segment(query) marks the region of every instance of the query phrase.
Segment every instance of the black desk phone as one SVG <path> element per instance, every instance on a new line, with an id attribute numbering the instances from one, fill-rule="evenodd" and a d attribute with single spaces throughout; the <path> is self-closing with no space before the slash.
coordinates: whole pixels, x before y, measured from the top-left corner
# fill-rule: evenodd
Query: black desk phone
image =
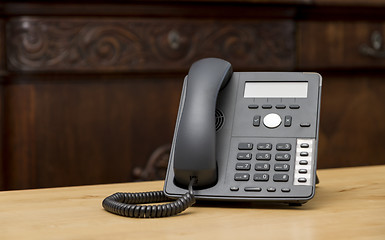
<path id="1" fill-rule="evenodd" d="M 195 199 L 208 200 L 251 201 L 270 201 L 297 204 L 305 203 L 315 195 L 317 151 L 322 77 L 316 73 L 278 72 L 232 72 L 231 64 L 223 60 L 215 58 L 205 58 L 194 63 L 184 81 L 167 173 L 163 191 L 136 193 L 116 193 L 103 200 L 103 207 L 108 211 L 128 217 L 161 217 L 175 215 L 195 203 Z M 138 203 L 171 202 L 158 205 L 137 205 Z"/>

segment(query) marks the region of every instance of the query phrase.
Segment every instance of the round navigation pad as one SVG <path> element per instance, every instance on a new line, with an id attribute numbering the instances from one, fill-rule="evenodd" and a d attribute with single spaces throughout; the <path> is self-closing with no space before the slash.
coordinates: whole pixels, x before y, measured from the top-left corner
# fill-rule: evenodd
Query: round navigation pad
<path id="1" fill-rule="evenodd" d="M 263 124 L 267 127 L 270 128 L 274 128 L 278 127 L 281 123 L 282 121 L 281 117 L 277 114 L 273 113 L 269 113 L 271 114 L 266 115 L 263 120 Z"/>

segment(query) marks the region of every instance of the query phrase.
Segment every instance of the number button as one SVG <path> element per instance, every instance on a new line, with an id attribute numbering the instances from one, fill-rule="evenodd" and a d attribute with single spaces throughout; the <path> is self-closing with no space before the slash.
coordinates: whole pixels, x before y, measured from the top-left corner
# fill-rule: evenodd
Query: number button
<path id="1" fill-rule="evenodd" d="M 264 173 L 265 174 L 260 173 L 256 173 L 255 175 L 254 173 L 254 181 L 268 181 L 269 179 L 269 175 Z"/>
<path id="2" fill-rule="evenodd" d="M 270 164 L 264 163 L 257 163 L 255 166 L 255 170 L 258 171 L 266 171 L 270 170 Z"/>
<path id="3" fill-rule="evenodd" d="M 257 144 L 257 149 L 260 150 L 271 150 L 272 148 L 272 144 L 270 143 L 261 143 Z"/>
<path id="4" fill-rule="evenodd" d="M 250 176 L 249 174 L 245 173 L 236 173 L 234 176 L 234 180 L 237 181 L 248 181 Z"/>
<path id="5" fill-rule="evenodd" d="M 287 153 L 278 153 L 275 155 L 275 159 L 278 161 L 289 161 L 291 157 L 291 155 Z"/>
<path id="6" fill-rule="evenodd" d="M 273 179 L 273 181 L 278 182 L 287 182 L 289 179 L 289 175 L 287 174 L 274 174 Z"/>
<path id="7" fill-rule="evenodd" d="M 252 158 L 252 154 L 250 153 L 238 153 L 237 155 L 237 159 L 240 160 L 250 160 Z"/>
<path id="8" fill-rule="evenodd" d="M 253 144 L 251 143 L 239 143 L 238 145 L 238 149 L 241 150 L 252 150 L 253 148 Z"/>
<path id="9" fill-rule="evenodd" d="M 290 165 L 288 164 L 275 164 L 274 166 L 274 170 L 277 171 L 288 171 L 290 169 Z"/>
<path id="10" fill-rule="evenodd" d="M 250 170 L 251 168 L 251 164 L 249 163 L 237 163 L 235 168 L 237 169 L 235 170 Z"/>
<path id="11" fill-rule="evenodd" d="M 271 158 L 271 154 L 269 153 L 257 153 L 256 158 L 258 160 L 270 160 Z"/>
<path id="12" fill-rule="evenodd" d="M 276 147 L 276 150 L 281 151 L 290 151 L 291 149 L 291 144 L 289 143 L 278 143 Z"/>

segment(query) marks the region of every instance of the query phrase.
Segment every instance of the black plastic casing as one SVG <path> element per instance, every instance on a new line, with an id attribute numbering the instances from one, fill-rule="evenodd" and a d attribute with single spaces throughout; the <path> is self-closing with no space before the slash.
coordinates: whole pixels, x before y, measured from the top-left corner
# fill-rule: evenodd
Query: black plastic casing
<path id="1" fill-rule="evenodd" d="M 226 87 L 219 92 L 216 106 L 224 115 L 224 124 L 216 133 L 215 140 L 216 182 L 208 188 L 201 188 L 194 191 L 196 199 L 242 201 L 269 201 L 295 203 L 304 203 L 313 197 L 315 193 L 319 123 L 322 77 L 316 73 L 282 72 L 234 72 Z M 244 98 L 245 82 L 308 82 L 307 98 Z M 185 107 L 186 93 L 188 78 L 186 77 L 184 82 L 167 173 L 164 187 L 164 191 L 167 196 L 176 198 L 185 193 L 187 188 L 175 181 L 174 165 L 177 160 L 176 155 L 178 143 L 177 132 L 180 131 L 181 119 Z M 280 153 L 276 149 L 277 143 L 290 143 L 292 147 L 289 152 L 292 156 L 291 160 L 284 163 L 290 164 L 290 170 L 286 172 L 289 176 L 289 182 L 273 182 L 273 175 L 277 173 L 274 169 L 274 164 L 281 163 L 274 159 L 275 154 Z M 262 182 L 253 180 L 253 175 L 260 172 L 254 169 L 255 164 L 259 162 L 255 157 L 258 152 L 265 152 L 256 150 L 257 143 L 273 143 L 273 148 L 270 152 L 272 156 L 271 160 L 265 162 L 271 165 L 270 170 L 264 172 L 270 175 L 270 180 Z M 297 145 L 302 141 L 309 141 L 312 145 L 307 168 L 309 170 L 307 175 L 308 181 L 304 184 L 298 182 L 298 171 L 301 166 L 298 163 L 300 158 Z M 247 171 L 240 171 L 235 169 L 236 164 L 243 161 L 237 160 L 237 154 L 244 151 L 238 150 L 238 143 L 252 143 L 254 148 L 250 151 L 253 159 L 246 161 L 251 164 L 251 169 Z M 273 129 L 264 126 L 262 118 L 271 113 L 277 114 L 283 119 L 287 116 L 292 116 L 292 123 L 290 127 L 285 127 L 283 123 Z M 235 173 L 246 173 L 250 175 L 249 181 L 235 181 L 234 177 Z M 261 116 L 261 124 L 257 127 L 252 125 L 255 114 Z M 244 191 L 249 187 L 259 187 L 262 191 Z M 263 104 L 272 104 L 272 109 L 262 109 Z M 299 105 L 300 109 L 290 109 L 289 105 Z M 277 109 L 275 105 L 286 105 L 285 109 Z M 300 127 L 301 123 L 310 123 L 310 127 Z M 251 104 L 260 106 L 256 109 L 249 109 Z M 275 192 L 270 192 L 267 188 L 276 188 Z M 282 189 L 290 189 L 290 192 L 283 192 Z M 239 188 L 235 192 L 234 188 Z"/>

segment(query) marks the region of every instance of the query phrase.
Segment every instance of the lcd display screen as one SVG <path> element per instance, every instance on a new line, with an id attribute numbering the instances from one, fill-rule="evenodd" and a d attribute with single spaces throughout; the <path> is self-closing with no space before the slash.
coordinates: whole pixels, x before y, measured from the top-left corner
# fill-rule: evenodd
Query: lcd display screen
<path id="1" fill-rule="evenodd" d="M 307 98 L 308 86 L 308 82 L 246 82 L 245 85 L 244 98 Z"/>

